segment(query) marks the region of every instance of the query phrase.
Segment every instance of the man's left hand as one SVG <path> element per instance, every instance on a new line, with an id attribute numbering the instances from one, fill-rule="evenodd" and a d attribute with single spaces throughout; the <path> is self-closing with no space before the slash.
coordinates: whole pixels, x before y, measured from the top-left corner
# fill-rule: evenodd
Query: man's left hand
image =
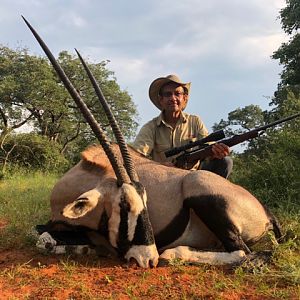
<path id="1" fill-rule="evenodd" d="M 216 143 L 212 145 L 212 150 L 213 154 L 212 158 L 215 159 L 222 159 L 226 156 L 228 156 L 230 152 L 230 148 L 226 145 L 222 143 Z"/>

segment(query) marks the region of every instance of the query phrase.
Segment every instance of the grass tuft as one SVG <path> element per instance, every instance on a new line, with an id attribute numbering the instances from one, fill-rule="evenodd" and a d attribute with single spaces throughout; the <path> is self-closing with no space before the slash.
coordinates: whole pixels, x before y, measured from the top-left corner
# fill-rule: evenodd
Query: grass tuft
<path id="1" fill-rule="evenodd" d="M 35 234 L 35 226 L 38 224 L 45 224 L 50 218 L 50 213 L 49 196 L 52 188 L 57 179 L 56 175 L 47 175 L 40 173 L 34 173 L 30 175 L 20 175 L 0 181 L 0 222 L 5 223 L 5 226 L 2 225 L 0 239 L 0 249 L 19 248 L 26 246 L 32 246 L 36 239 Z"/>

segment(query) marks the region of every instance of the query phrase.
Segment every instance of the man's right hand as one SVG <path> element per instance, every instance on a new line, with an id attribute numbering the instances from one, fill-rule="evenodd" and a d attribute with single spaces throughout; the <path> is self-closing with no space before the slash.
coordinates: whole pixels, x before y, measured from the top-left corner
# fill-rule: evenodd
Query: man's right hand
<path id="1" fill-rule="evenodd" d="M 216 143 L 212 145 L 212 150 L 213 154 L 212 158 L 215 159 L 222 159 L 226 156 L 228 156 L 230 152 L 230 148 L 226 145 L 222 143 Z"/>

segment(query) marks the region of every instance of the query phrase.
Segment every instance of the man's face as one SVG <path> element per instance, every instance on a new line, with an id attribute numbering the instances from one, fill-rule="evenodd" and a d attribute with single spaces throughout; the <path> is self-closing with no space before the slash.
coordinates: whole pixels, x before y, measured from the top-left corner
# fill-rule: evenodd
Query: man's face
<path id="1" fill-rule="evenodd" d="M 171 83 L 165 86 L 164 86 L 161 92 L 161 94 L 159 98 L 161 107 L 165 112 L 175 112 L 182 111 L 185 106 L 187 101 L 188 95 L 184 94 L 184 88 L 181 86 L 177 86 L 179 85 Z"/>

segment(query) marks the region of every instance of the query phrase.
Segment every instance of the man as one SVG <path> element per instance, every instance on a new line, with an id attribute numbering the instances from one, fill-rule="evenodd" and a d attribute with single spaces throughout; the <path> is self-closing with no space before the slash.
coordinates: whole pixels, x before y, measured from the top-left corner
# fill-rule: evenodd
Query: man
<path id="1" fill-rule="evenodd" d="M 177 75 L 170 75 L 155 79 L 151 84 L 149 90 L 149 96 L 154 105 L 161 110 L 161 114 L 147 123 L 142 127 L 135 140 L 133 146 L 137 151 L 150 158 L 165 165 L 173 166 L 174 157 L 165 158 L 164 152 L 170 148 L 182 146 L 188 143 L 202 138 L 208 135 L 208 131 L 202 121 L 198 116 L 188 114 L 183 112 L 188 102 L 191 83 L 183 83 Z M 221 143 L 216 143 L 212 145 L 213 156 L 193 166 L 193 169 L 203 169 L 208 170 L 227 178 L 232 170 L 232 159 L 228 156 L 230 151 L 229 147 Z"/>

